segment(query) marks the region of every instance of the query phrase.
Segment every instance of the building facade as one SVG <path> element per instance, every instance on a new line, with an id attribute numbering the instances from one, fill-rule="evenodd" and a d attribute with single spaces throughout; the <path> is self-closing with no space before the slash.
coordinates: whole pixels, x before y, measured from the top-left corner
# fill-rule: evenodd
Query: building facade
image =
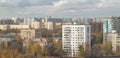
<path id="1" fill-rule="evenodd" d="M 45 22 L 45 26 L 44 24 L 45 28 L 45 29 L 52 30 L 53 30 L 53 22 Z"/>
<path id="2" fill-rule="evenodd" d="M 4 25 L 5 24 L 13 24 L 15 22 L 13 20 L 9 19 L 1 19 L 0 22 L 0 24 Z"/>
<path id="3" fill-rule="evenodd" d="M 119 46 L 120 48 L 120 17 L 107 17 L 109 18 L 104 18 L 103 23 L 103 43 L 110 42 L 112 43 L 112 50 L 115 51 L 118 49 L 120 50 Z"/>
<path id="4" fill-rule="evenodd" d="M 103 30 L 103 23 L 101 22 L 92 22 L 94 23 L 89 23 L 90 26 L 91 24 L 91 33 L 102 32 Z"/>
<path id="5" fill-rule="evenodd" d="M 20 35 L 22 39 L 26 39 L 27 37 L 27 39 L 34 38 L 35 38 L 35 30 L 28 29 L 26 30 L 22 30 L 20 31 Z"/>
<path id="6" fill-rule="evenodd" d="M 90 31 L 91 27 L 90 25 L 63 25 L 62 28 L 62 47 L 64 51 L 65 54 L 64 55 L 68 57 L 76 57 L 78 55 L 79 51 L 79 47 L 81 44 L 84 48 L 84 50 L 89 50 L 90 48 L 91 43 L 90 45 L 91 42 L 90 37 L 91 39 L 90 34 L 91 36 L 91 29 Z"/>
<path id="7" fill-rule="evenodd" d="M 0 25 L 0 30 L 7 30 L 7 25 Z"/>
<path id="8" fill-rule="evenodd" d="M 30 29 L 30 26 L 28 25 L 10 25 L 10 29 Z"/>
<path id="9" fill-rule="evenodd" d="M 40 29 L 40 22 L 32 22 L 31 24 L 31 28 L 34 29 Z"/>

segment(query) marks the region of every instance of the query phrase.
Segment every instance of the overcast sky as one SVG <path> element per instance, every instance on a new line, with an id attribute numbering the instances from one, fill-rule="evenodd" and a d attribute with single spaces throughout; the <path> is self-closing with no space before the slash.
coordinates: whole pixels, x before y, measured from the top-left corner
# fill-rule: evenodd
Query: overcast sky
<path id="1" fill-rule="evenodd" d="M 8 17 L 6 18 L 15 17 L 43 17 L 47 16 L 58 17 L 92 17 L 107 16 L 119 16 L 120 14 L 120 0 L 0 0 L 0 18 L 4 18 Z"/>

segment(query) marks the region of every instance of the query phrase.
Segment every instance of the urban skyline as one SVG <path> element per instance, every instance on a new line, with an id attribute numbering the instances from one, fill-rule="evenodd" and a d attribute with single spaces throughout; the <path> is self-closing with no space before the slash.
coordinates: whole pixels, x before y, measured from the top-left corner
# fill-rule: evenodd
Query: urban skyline
<path id="1" fill-rule="evenodd" d="M 62 58 L 70 57 L 87 58 L 87 57 L 92 58 L 100 57 L 101 58 L 105 57 L 106 58 L 110 56 L 120 56 L 119 52 L 120 50 L 120 17 L 114 16 L 116 17 L 111 17 L 99 18 L 102 20 L 92 18 L 88 18 L 76 19 L 69 18 L 65 19 L 61 18 L 53 18 L 49 16 L 46 18 L 23 18 L 25 19 L 18 18 L 4 19 L 0 20 L 0 58 L 5 58 L 3 57 L 9 58 L 9 56 L 17 58 L 19 57 L 22 58 L 39 58 L 48 56 L 48 58 L 61 57 L 59 58 L 64 57 Z M 4 53 L 5 51 L 9 53 L 8 54 Z M 16 57 L 16 52 L 18 52 Z M 10 55 L 13 54 L 13 56 Z M 21 56 L 21 57 L 19 56 L 20 54 Z M 16 51 L 17 50 L 19 51 Z M 53 56 L 55 57 L 52 57 Z"/>
<path id="2" fill-rule="evenodd" d="M 0 58 L 117 58 L 115 57 L 120 58 L 120 0 L 0 0 Z"/>

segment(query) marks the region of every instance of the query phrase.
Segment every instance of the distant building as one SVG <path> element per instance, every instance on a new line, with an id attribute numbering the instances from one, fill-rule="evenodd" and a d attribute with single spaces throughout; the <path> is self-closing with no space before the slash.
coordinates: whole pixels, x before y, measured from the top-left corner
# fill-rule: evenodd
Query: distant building
<path id="1" fill-rule="evenodd" d="M 30 26 L 28 25 L 15 25 L 11 24 L 13 25 L 0 25 L 0 29 L 2 30 L 13 29 L 30 29 Z"/>
<path id="2" fill-rule="evenodd" d="M 0 25 L 0 30 L 7 30 L 7 25 Z"/>
<path id="3" fill-rule="evenodd" d="M 81 17 L 82 18 L 78 18 L 76 21 L 77 24 L 88 24 L 93 22 L 93 18 L 89 18 Z"/>
<path id="4" fill-rule="evenodd" d="M 103 32 L 106 33 L 111 33 L 112 31 L 112 25 L 113 27 L 112 23 L 112 19 L 105 19 L 103 22 Z"/>
<path id="5" fill-rule="evenodd" d="M 61 26 L 63 24 L 61 23 L 55 23 L 55 26 Z"/>
<path id="6" fill-rule="evenodd" d="M 0 19 L 0 24 L 4 25 L 5 24 L 13 24 L 15 22 L 13 20 L 9 19 L 2 19 L 1 21 Z"/>
<path id="7" fill-rule="evenodd" d="M 45 20 L 43 18 L 40 23 L 40 29 L 45 29 Z"/>
<path id="8" fill-rule="evenodd" d="M 32 38 L 35 38 L 35 30 L 28 29 L 24 30 L 24 29 L 20 31 L 20 35 L 22 39 L 30 38 L 28 39 Z"/>
<path id="9" fill-rule="evenodd" d="M 72 18 L 63 18 L 63 22 L 72 22 Z"/>
<path id="10" fill-rule="evenodd" d="M 35 22 L 35 18 L 24 18 L 23 21 L 24 19 L 24 23 L 22 24 L 29 25 L 33 22 Z"/>
<path id="11" fill-rule="evenodd" d="M 0 47 L 2 47 L 3 48 L 8 46 L 8 42 L 10 42 L 14 40 L 13 38 L 9 37 L 0 37 Z"/>
<path id="12" fill-rule="evenodd" d="M 93 18 L 93 22 L 102 22 L 103 20 L 103 18 L 101 17 L 97 18 Z"/>
<path id="13" fill-rule="evenodd" d="M 72 25 L 72 22 L 65 22 L 61 25 Z"/>
<path id="14" fill-rule="evenodd" d="M 33 41 L 33 42 L 38 44 L 42 47 L 45 47 L 47 45 L 47 41 L 46 38 L 35 38 L 31 40 Z"/>
<path id="15" fill-rule="evenodd" d="M 10 37 L 0 37 L 0 42 L 5 42 L 12 41 L 14 39 Z"/>
<path id="16" fill-rule="evenodd" d="M 45 29 L 52 30 L 53 30 L 53 22 L 45 22 Z"/>
<path id="17" fill-rule="evenodd" d="M 110 40 L 111 42 L 111 39 L 107 39 L 106 37 L 108 33 L 109 34 L 113 32 L 114 30 L 116 33 L 120 33 L 120 18 L 118 17 L 106 17 L 108 18 L 104 18 L 103 23 L 103 29 L 104 41 L 105 42 Z"/>
<path id="18" fill-rule="evenodd" d="M 115 52 L 120 50 L 120 34 L 114 33 L 112 33 L 110 37 L 111 37 L 112 41 L 112 48 L 113 46 L 112 50 Z"/>
<path id="19" fill-rule="evenodd" d="M 103 32 L 103 23 L 101 22 L 93 22 L 88 24 L 91 25 L 91 33 L 99 32 Z"/>
<path id="20" fill-rule="evenodd" d="M 89 29 L 91 29 L 90 25 L 63 25 L 62 28 L 62 49 L 63 49 L 65 54 L 63 55 L 70 57 L 76 57 L 77 56 L 79 51 L 78 47 L 81 45 L 83 46 L 85 51 L 88 51 L 89 54 L 91 42 L 90 37 L 91 39 L 90 34 L 91 36 L 91 30 Z"/>
<path id="21" fill-rule="evenodd" d="M 31 22 L 31 28 L 34 29 L 40 29 L 40 22 Z"/>
<path id="22" fill-rule="evenodd" d="M 115 51 L 118 49 L 120 50 L 120 39 L 119 41 L 120 37 L 120 17 L 106 17 L 108 18 L 104 18 L 103 23 L 103 41 L 104 43 L 109 42 L 113 43 L 112 44 L 112 50 Z"/>
<path id="23" fill-rule="evenodd" d="M 115 52 L 120 50 L 120 34 L 119 34 L 115 32 L 111 33 L 108 33 L 106 37 L 107 39 L 111 39 L 108 41 L 111 41 L 112 45 L 112 51 Z"/>
<path id="24" fill-rule="evenodd" d="M 42 19 L 42 21 L 40 23 L 40 29 L 42 29 L 53 30 L 53 22 L 48 22 L 47 19 Z"/>
<path id="25" fill-rule="evenodd" d="M 48 44 L 46 38 L 33 38 L 29 39 L 25 39 L 23 42 L 23 46 L 26 47 L 27 46 L 29 41 L 33 41 L 31 42 L 36 43 L 42 47 L 43 50 L 44 48 L 47 44 Z"/>
<path id="26" fill-rule="evenodd" d="M 12 19 L 14 22 L 14 24 L 23 24 L 24 21 L 25 20 L 20 18 L 14 17 Z"/>
<path id="27" fill-rule="evenodd" d="M 16 23 L 18 18 L 17 17 L 13 17 L 12 19 L 14 22 L 15 23 Z"/>
<path id="28" fill-rule="evenodd" d="M 10 29 L 30 29 L 29 25 L 10 25 Z"/>
<path id="29" fill-rule="evenodd" d="M 0 37 L 0 47 L 4 49 L 4 48 L 11 49 L 15 49 L 20 48 L 18 50 L 20 53 L 23 47 L 23 42 L 17 41 L 13 38 L 8 36 L 6 37 Z"/>
<path id="30" fill-rule="evenodd" d="M 19 33 L 10 32 L 8 33 L 0 33 L 0 37 L 11 37 L 17 35 L 19 35 Z"/>
<path id="31" fill-rule="evenodd" d="M 47 16 L 45 19 L 45 21 L 50 22 L 56 23 L 54 22 L 59 23 L 63 22 L 63 18 L 52 18 L 51 16 Z"/>

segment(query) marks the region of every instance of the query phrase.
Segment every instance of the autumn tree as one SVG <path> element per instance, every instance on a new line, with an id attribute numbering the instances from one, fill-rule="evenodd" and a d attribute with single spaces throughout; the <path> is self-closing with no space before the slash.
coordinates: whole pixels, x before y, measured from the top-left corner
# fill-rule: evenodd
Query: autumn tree
<path id="1" fill-rule="evenodd" d="M 103 54 L 101 45 L 103 45 L 103 32 L 94 32 L 96 33 L 92 33 L 91 38 L 91 49 L 92 47 L 91 52 L 91 56 L 94 57 L 99 57 L 103 55 L 101 54 Z"/>
<path id="2" fill-rule="evenodd" d="M 49 52 L 50 54 L 48 47 L 44 47 L 43 51 L 42 52 L 43 56 L 49 56 Z"/>
<path id="3" fill-rule="evenodd" d="M 91 56 L 94 57 L 101 57 L 103 55 L 102 48 L 102 44 L 95 44 L 90 48 L 92 48 L 91 52 Z"/>
<path id="4" fill-rule="evenodd" d="M 39 45 L 35 43 L 31 46 L 31 53 L 35 56 L 39 55 L 40 57 L 42 54 L 42 47 L 41 49 L 40 45 Z"/>
<path id="5" fill-rule="evenodd" d="M 80 44 L 79 49 L 78 58 L 84 58 L 86 55 L 86 53 L 83 46 L 81 45 Z"/>
<path id="6" fill-rule="evenodd" d="M 45 46 L 44 49 L 37 43 L 30 41 L 29 40 L 25 48 L 25 52 L 26 56 L 25 54 L 26 58 L 28 57 L 29 58 L 30 56 L 35 58 L 35 57 L 47 55 L 46 53 L 47 53 Z"/>
<path id="7" fill-rule="evenodd" d="M 109 56 L 113 55 L 112 54 L 112 43 L 111 42 L 108 42 L 104 43 L 102 47 L 104 52 L 104 55 Z"/>
<path id="8" fill-rule="evenodd" d="M 15 35 L 13 36 L 14 40 L 18 41 L 22 41 L 22 39 L 19 35 Z"/>
<path id="9" fill-rule="evenodd" d="M 54 36 L 61 37 L 62 35 L 62 26 L 55 26 L 54 31 L 53 29 L 54 35 Z"/>
<path id="10" fill-rule="evenodd" d="M 15 57 L 18 58 L 25 58 L 23 54 L 19 54 Z"/>
<path id="11" fill-rule="evenodd" d="M 52 38 L 53 36 L 53 31 L 45 29 L 42 29 L 41 32 L 41 36 L 44 38 Z"/>
<path id="12" fill-rule="evenodd" d="M 53 42 L 53 47 L 54 51 L 53 52 L 54 56 L 62 56 L 63 52 L 62 47 L 62 41 L 60 40 L 56 41 L 58 42 L 54 41 Z"/>
<path id="13" fill-rule="evenodd" d="M 98 44 L 98 43 L 102 44 L 103 42 L 103 33 L 101 32 L 95 32 L 97 33 L 93 33 L 91 36 L 91 43 L 92 47 L 94 44 Z"/>
<path id="14" fill-rule="evenodd" d="M 2 53 L 0 58 L 7 58 L 8 57 L 7 53 L 8 55 L 8 51 L 5 49 L 1 51 L 3 52 Z"/>

